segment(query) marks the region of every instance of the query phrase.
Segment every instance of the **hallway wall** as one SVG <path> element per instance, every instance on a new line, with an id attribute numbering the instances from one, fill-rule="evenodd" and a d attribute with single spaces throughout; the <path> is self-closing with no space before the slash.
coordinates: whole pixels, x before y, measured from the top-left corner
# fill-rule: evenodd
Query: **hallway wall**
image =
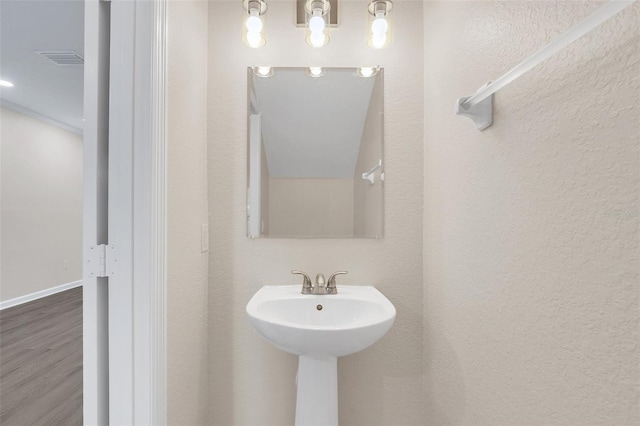
<path id="1" fill-rule="evenodd" d="M 0 301 L 5 301 L 45 290 L 82 279 L 82 163 L 83 159 L 82 136 L 6 108 L 0 108 L 1 172 L 0 250 L 1 254 Z"/>
<path id="2" fill-rule="evenodd" d="M 595 9 L 602 2 L 546 1 L 426 2 L 424 8 L 425 196 L 424 223 L 424 382 L 425 424 L 440 425 L 630 425 L 639 423 L 640 343 L 639 241 L 640 201 L 640 2 L 606 23 L 495 94 L 494 125 L 480 133 L 468 119 L 453 115 L 455 99 L 473 94 L 481 85 L 499 76 Z"/>

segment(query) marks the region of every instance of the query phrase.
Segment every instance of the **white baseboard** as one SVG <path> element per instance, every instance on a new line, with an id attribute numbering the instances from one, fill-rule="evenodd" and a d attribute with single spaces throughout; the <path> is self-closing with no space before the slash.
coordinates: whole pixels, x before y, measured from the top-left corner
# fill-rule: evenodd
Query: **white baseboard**
<path id="1" fill-rule="evenodd" d="M 71 282 L 54 287 L 43 290 L 26 295 L 0 302 L 0 310 L 2 310 L 48 296 L 80 286 L 83 284 L 82 280 Z"/>

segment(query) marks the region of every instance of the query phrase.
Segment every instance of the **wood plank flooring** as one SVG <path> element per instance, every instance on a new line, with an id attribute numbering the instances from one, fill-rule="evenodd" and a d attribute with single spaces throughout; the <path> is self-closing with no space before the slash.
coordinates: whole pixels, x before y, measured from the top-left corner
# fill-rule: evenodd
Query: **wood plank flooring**
<path id="1" fill-rule="evenodd" d="M 0 311 L 0 425 L 5 426 L 59 425 L 64 426 L 82 425 L 82 286 Z"/>

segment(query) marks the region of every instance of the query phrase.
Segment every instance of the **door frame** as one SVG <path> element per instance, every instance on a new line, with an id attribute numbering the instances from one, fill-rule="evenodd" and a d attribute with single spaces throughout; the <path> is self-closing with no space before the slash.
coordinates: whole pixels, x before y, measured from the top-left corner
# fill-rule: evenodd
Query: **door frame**
<path id="1" fill-rule="evenodd" d="M 85 124 L 83 257 L 84 303 L 83 315 L 84 347 L 84 425 L 123 424 L 166 425 L 166 46 L 167 0 L 115 0 L 111 1 L 87 0 L 85 6 Z M 92 254 L 98 244 L 106 244 L 106 278 L 96 277 L 91 265 L 96 260 Z"/>

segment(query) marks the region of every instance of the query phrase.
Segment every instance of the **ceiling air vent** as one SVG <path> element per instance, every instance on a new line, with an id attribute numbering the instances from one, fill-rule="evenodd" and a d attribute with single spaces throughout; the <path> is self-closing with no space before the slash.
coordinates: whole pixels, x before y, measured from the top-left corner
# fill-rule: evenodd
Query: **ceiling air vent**
<path id="1" fill-rule="evenodd" d="M 84 65 L 84 58 L 74 51 L 36 51 L 36 53 L 58 65 L 62 66 L 71 65 Z"/>

